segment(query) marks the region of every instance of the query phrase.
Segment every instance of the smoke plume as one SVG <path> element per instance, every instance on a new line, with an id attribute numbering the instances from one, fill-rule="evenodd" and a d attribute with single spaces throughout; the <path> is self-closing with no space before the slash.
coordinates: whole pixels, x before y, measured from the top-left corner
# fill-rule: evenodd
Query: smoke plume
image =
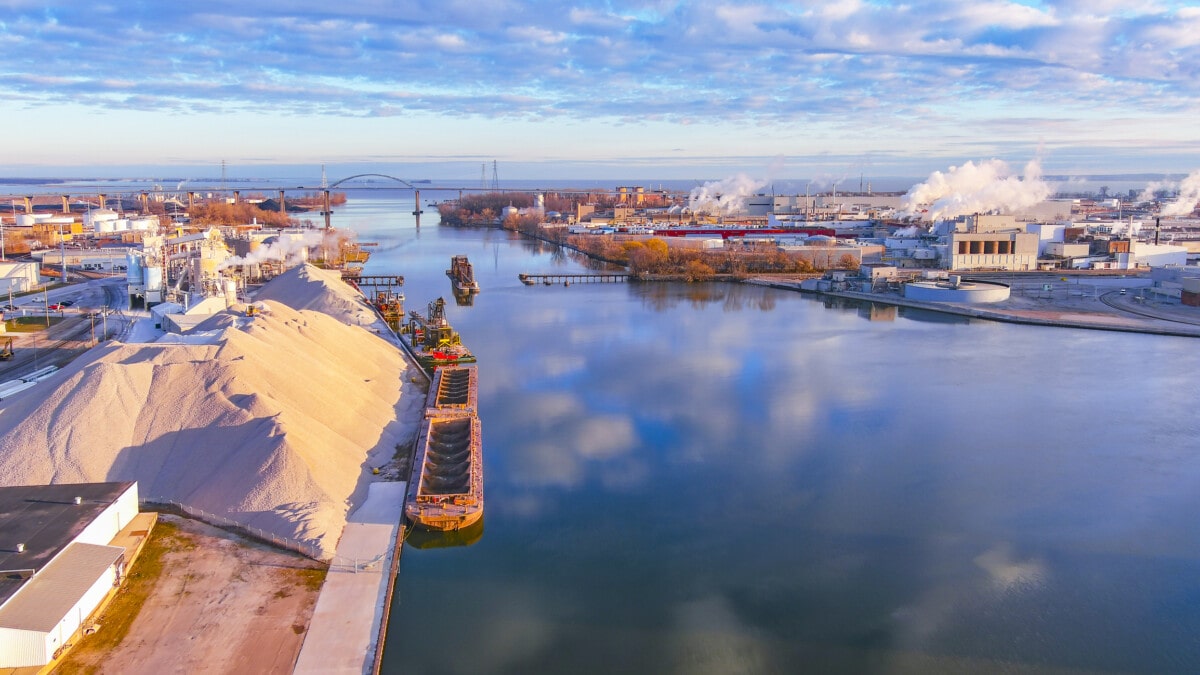
<path id="1" fill-rule="evenodd" d="M 1010 212 L 1035 205 L 1047 199 L 1051 193 L 1051 186 L 1042 179 L 1040 160 L 1032 160 L 1025 167 L 1023 177 L 1013 173 L 1005 161 L 994 159 L 976 164 L 970 161 L 958 167 L 951 167 L 946 173 L 934 171 L 926 181 L 913 186 L 905 195 L 902 213 L 919 216 L 933 221 L 963 215 L 995 211 Z"/>
<path id="2" fill-rule="evenodd" d="M 720 215 L 734 213 L 744 208 L 745 200 L 767 185 L 767 180 L 753 179 L 743 173 L 717 181 L 712 181 L 691 190 L 689 197 L 689 209 L 694 213 L 706 213 L 712 215 Z"/>
<path id="3" fill-rule="evenodd" d="M 307 230 L 300 234 L 282 233 L 276 236 L 274 241 L 260 245 L 245 256 L 233 256 L 225 260 L 221 265 L 221 269 L 236 265 L 251 265 L 269 261 L 277 261 L 285 263 L 293 263 L 300 262 L 308 249 L 321 246 L 325 241 L 325 236 L 323 232 L 318 230 Z"/>
<path id="4" fill-rule="evenodd" d="M 1159 213 L 1163 216 L 1186 216 L 1194 212 L 1200 199 L 1200 170 L 1195 170 L 1178 183 L 1171 181 L 1154 182 L 1149 184 L 1139 196 L 1139 201 L 1151 201 L 1155 199 L 1154 192 L 1165 189 L 1178 189 L 1178 197 L 1174 200 L 1161 205 Z"/>

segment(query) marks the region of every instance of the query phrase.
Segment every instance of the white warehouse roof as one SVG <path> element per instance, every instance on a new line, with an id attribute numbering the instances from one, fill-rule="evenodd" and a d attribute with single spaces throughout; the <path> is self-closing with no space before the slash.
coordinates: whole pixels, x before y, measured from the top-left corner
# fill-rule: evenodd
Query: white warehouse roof
<path id="1" fill-rule="evenodd" d="M 24 588 L 0 609 L 0 627 L 45 633 L 55 628 L 80 599 L 114 563 L 124 555 L 124 548 L 82 543 L 73 543 L 27 583 Z"/>

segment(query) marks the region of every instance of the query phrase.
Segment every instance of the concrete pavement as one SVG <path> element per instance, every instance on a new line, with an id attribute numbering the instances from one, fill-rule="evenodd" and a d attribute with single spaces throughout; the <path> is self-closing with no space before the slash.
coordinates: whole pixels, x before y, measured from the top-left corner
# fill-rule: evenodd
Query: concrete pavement
<path id="1" fill-rule="evenodd" d="M 378 482 L 370 484 L 367 500 L 348 519 L 319 598 L 293 673 L 308 675 L 357 675 L 371 672 L 390 584 L 393 552 L 402 521 L 406 482 Z"/>

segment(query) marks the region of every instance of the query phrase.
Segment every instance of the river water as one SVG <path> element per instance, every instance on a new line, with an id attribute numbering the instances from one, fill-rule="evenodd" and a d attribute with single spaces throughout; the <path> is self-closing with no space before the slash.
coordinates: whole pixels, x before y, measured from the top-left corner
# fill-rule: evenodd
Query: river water
<path id="1" fill-rule="evenodd" d="M 958 320 L 935 314 L 823 301 L 810 296 L 742 285 L 622 284 L 523 287 L 518 272 L 586 269 L 571 255 L 497 231 L 440 229 L 432 212 L 416 227 L 407 201 L 352 198 L 333 220 L 378 244 L 366 272 L 403 274 L 409 310 L 444 295 L 450 320 L 479 358 L 486 503 L 484 527 L 464 538 L 406 543 L 384 653 L 384 673 L 664 673 L 1200 671 L 1200 465 L 1196 408 L 1200 351 L 1196 340 Z M 444 271 L 454 254 L 469 255 L 483 290 L 471 306 L 455 306 Z"/>

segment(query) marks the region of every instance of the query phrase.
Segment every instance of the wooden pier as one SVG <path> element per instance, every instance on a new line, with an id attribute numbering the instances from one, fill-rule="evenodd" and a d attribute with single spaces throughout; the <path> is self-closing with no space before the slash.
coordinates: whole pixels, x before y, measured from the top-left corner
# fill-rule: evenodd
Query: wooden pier
<path id="1" fill-rule="evenodd" d="M 625 273 L 550 273 L 546 274 L 540 273 L 521 273 L 517 276 L 523 284 L 534 285 L 541 283 L 547 285 L 559 284 L 568 285 L 575 283 L 618 283 L 628 281 L 631 275 Z"/>

